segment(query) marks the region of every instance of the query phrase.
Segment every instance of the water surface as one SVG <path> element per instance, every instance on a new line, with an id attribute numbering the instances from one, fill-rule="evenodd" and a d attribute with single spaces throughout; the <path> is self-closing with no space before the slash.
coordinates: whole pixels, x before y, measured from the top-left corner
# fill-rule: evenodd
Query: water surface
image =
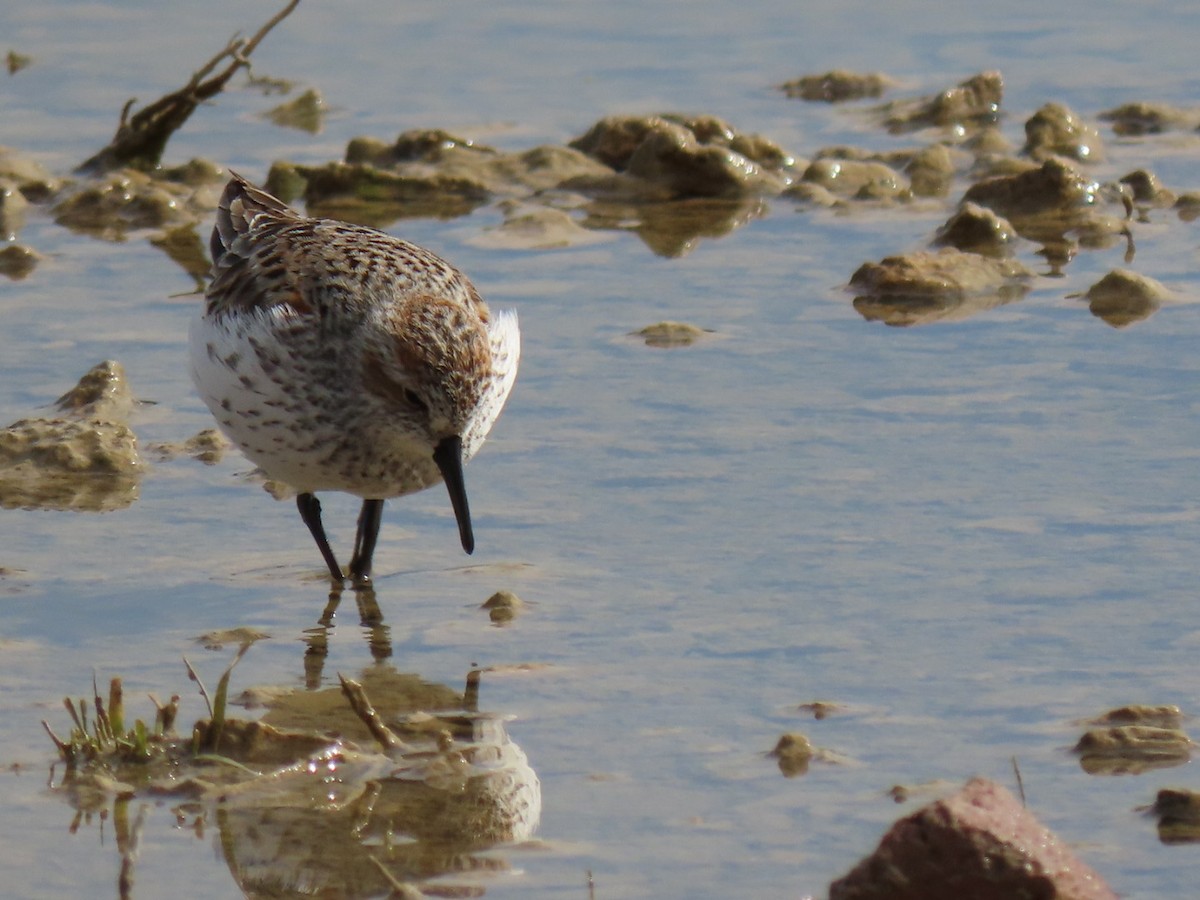
<path id="1" fill-rule="evenodd" d="M 775 200 L 764 217 L 675 259 L 658 257 L 629 232 L 581 248 L 536 252 L 489 248 L 480 237 L 501 218 L 491 207 L 458 221 L 406 220 L 390 228 L 464 267 L 493 305 L 519 309 L 525 348 L 519 382 L 488 445 L 467 471 L 479 549 L 464 558 L 442 490 L 389 504 L 376 558 L 395 667 L 456 686 L 471 665 L 547 664 L 545 669 L 485 679 L 482 705 L 503 715 L 543 782 L 542 844 L 497 852 L 515 871 L 478 880 L 491 896 L 584 896 L 590 871 L 599 897 L 822 895 L 904 810 L 883 794 L 890 786 L 984 775 L 1010 785 L 1016 756 L 1031 809 L 1129 899 L 1189 896 L 1192 849 L 1164 846 L 1136 810 L 1162 786 L 1197 787 L 1190 767 L 1140 777 L 1091 779 L 1066 752 L 1083 718 L 1131 701 L 1195 707 L 1195 548 L 1199 544 L 1196 285 L 1194 228 L 1161 210 L 1136 227 L 1135 269 L 1169 284 L 1180 300 L 1127 329 L 1111 329 L 1072 297 L 1122 262 L 1123 246 L 1080 254 L 1060 279 L 1041 277 L 1025 300 L 954 323 L 899 330 L 862 320 L 840 287 L 862 261 L 924 246 L 950 203 L 839 215 Z M 305 4 L 260 47 L 255 71 L 319 87 L 333 109 L 320 136 L 280 130 L 255 115 L 275 101 L 242 86 L 199 111 L 168 149 L 169 162 L 206 155 L 258 179 L 274 159 L 336 159 L 351 136 L 444 126 L 510 150 L 569 140 L 605 113 L 709 112 L 805 155 L 832 143 L 900 147 L 858 111 L 788 102 L 772 85 L 834 66 L 887 72 L 911 92 L 937 91 L 988 67 L 1006 76 L 1004 132 L 1019 145 L 1023 120 L 1049 99 L 1088 117 L 1132 99 L 1191 103 L 1197 14 L 1189 4 L 1001 4 L 948 16 L 937 3 L 542 3 L 503 5 L 464 1 L 429 5 L 356 4 L 353 13 Z M 147 692 L 185 694 L 185 721 L 201 715 L 179 660 L 184 653 L 214 678 L 229 658 L 197 648 L 196 634 L 246 624 L 271 632 L 237 670 L 241 684 L 304 684 L 304 642 L 326 601 L 317 554 L 290 504 L 277 504 L 243 477 L 250 466 L 235 453 L 211 468 L 186 458 L 153 466 L 131 508 L 104 516 L 6 510 L 2 527 L 3 763 L 11 766 L 0 821 L 2 879 L 12 897 L 115 896 L 119 860 L 108 824 L 69 829 L 74 811 L 44 788 L 52 751 L 38 720 L 66 723 L 58 698 L 120 673 L 131 707 Z M 112 244 L 73 234 L 34 211 L 20 239 L 48 257 L 27 280 L 0 285 L 3 422 L 38 413 L 97 360 L 120 359 L 145 405 L 133 423 L 143 443 L 181 440 L 211 423 L 189 386 L 184 360 L 191 279 L 140 236 Z M 63 174 L 106 141 L 128 96 L 147 100 L 174 87 L 236 30 L 250 32 L 274 7 L 227 2 L 165 10 L 153 3 L 87 4 L 54 1 L 0 12 L 8 44 L 35 59 L 0 91 L 3 139 Z M 136 894 L 241 895 L 207 836 L 177 826 L 168 804 L 148 809 Z M 1105 130 L 1110 152 L 1098 179 L 1147 165 L 1177 191 L 1199 187 L 1192 135 L 1120 142 Z M 845 758 L 786 781 L 763 752 L 792 729 Z M 627 334 L 662 318 L 689 321 L 715 333 L 690 349 L 652 350 Z M 372 656 L 352 613 L 334 629 L 325 676 L 367 668 Z M 532 603 L 511 627 L 495 628 L 477 606 L 502 587 Z M 356 504 L 331 496 L 325 513 L 336 544 L 348 547 Z M 798 706 L 820 698 L 845 710 L 817 723 Z M 1021 259 L 1041 273 L 1047 268 L 1027 244 Z"/>

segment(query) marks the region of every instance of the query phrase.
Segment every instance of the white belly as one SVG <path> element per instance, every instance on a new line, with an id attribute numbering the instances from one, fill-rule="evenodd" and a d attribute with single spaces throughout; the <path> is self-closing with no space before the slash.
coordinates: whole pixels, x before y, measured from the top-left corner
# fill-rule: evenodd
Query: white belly
<path id="1" fill-rule="evenodd" d="M 285 336 L 294 321 L 277 308 L 193 319 L 189 332 L 191 374 L 201 397 L 224 432 L 268 477 L 288 484 L 302 492 L 341 490 L 366 498 L 389 498 L 417 491 L 441 481 L 428 441 L 398 430 L 376 400 L 355 385 L 362 381 L 358 349 L 350 344 L 319 354 L 293 354 Z"/>

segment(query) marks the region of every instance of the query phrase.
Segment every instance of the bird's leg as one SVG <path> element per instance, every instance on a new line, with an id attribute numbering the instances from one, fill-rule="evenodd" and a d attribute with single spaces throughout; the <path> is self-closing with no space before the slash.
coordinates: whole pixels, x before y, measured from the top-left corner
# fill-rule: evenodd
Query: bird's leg
<path id="1" fill-rule="evenodd" d="M 354 551 L 349 570 L 350 576 L 357 585 L 369 581 L 373 557 L 381 524 L 381 520 L 384 503 L 383 499 L 364 499 L 359 518 Z"/>
<path id="2" fill-rule="evenodd" d="M 344 576 L 327 539 L 321 519 L 321 507 L 319 501 L 313 493 L 300 493 L 297 497 L 297 507 L 302 519 L 312 535 L 327 565 L 332 578 L 338 585 L 342 583 Z"/>

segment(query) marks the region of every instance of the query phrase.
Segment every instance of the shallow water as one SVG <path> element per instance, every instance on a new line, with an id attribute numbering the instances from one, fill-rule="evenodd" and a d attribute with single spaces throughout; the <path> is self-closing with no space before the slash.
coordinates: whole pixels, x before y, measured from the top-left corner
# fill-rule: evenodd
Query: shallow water
<path id="1" fill-rule="evenodd" d="M 1190 896 L 1192 849 L 1160 845 L 1152 821 L 1134 812 L 1164 786 L 1200 788 L 1190 767 L 1125 778 L 1089 778 L 1067 752 L 1083 718 L 1131 701 L 1196 707 L 1195 549 L 1200 540 L 1197 318 L 1194 227 L 1161 210 L 1135 226 L 1135 269 L 1169 284 L 1179 300 L 1127 329 L 1113 330 L 1071 297 L 1123 262 L 1124 245 L 1079 254 L 1060 279 L 1039 278 L 1025 300 L 955 322 L 900 330 L 862 320 L 840 287 L 862 261 L 923 246 L 948 210 L 932 203 L 841 216 L 773 200 L 765 216 L 677 258 L 659 258 L 629 232 L 586 247 L 536 252 L 487 247 L 496 209 L 452 221 L 406 220 L 390 229 L 439 251 L 468 272 L 492 305 L 519 309 L 525 357 L 509 407 L 467 475 L 479 549 L 464 558 L 442 490 L 389 503 L 377 558 L 378 589 L 397 669 L 457 688 L 470 665 L 547 664 L 533 671 L 485 676 L 481 706 L 504 715 L 543 784 L 540 844 L 492 851 L 512 872 L 474 877 L 490 896 L 586 896 L 589 871 L 598 897 L 821 896 L 904 810 L 884 794 L 893 785 L 985 775 L 1011 786 L 1016 756 L 1030 807 L 1128 899 Z M 391 12 L 392 4 L 357 4 L 353 15 L 304 4 L 258 50 L 255 71 L 318 86 L 333 109 L 320 136 L 281 130 L 256 117 L 276 100 L 240 87 L 199 112 L 168 149 L 171 163 L 203 154 L 259 179 L 273 159 L 336 159 L 350 136 L 445 126 L 510 150 L 571 139 L 603 114 L 675 110 L 716 114 L 804 155 L 834 143 L 900 147 L 857 110 L 789 102 L 772 85 L 833 67 L 885 71 L 915 94 L 939 90 L 988 67 L 1006 76 L 1004 133 L 1019 145 L 1022 121 L 1045 101 L 1061 101 L 1086 118 L 1132 99 L 1191 103 L 1197 11 L 1182 2 L 1105 6 L 1012 3 L 945 16 L 943 4 L 737 3 L 490 4 L 464 1 Z M 69 830 L 74 811 L 44 787 L 52 750 L 38 720 L 66 725 L 59 698 L 119 673 L 134 711 L 146 692 L 184 694 L 183 722 L 201 715 L 179 658 L 185 654 L 213 680 L 229 659 L 196 646 L 197 634 L 245 624 L 271 633 L 242 660 L 234 684 L 304 684 L 305 636 L 326 603 L 318 556 L 290 503 L 277 504 L 242 477 L 250 466 L 233 453 L 211 468 L 187 458 L 153 465 L 130 509 L 105 515 L 4 511 L 0 586 L 0 761 L 6 766 L 0 880 L 10 897 L 115 896 L 119 861 L 108 822 Z M 120 359 L 144 405 L 133 423 L 143 443 L 181 440 L 211 423 L 189 386 L 184 360 L 191 279 L 139 236 L 112 244 L 69 233 L 34 211 L 20 239 L 48 257 L 27 280 L 0 284 L 1 421 L 37 414 L 98 360 Z M 168 91 L 236 30 L 251 31 L 274 7 L 223 2 L 163 12 L 156 5 L 49 2 L 3 11 L 7 44 L 35 58 L 0 91 L 0 138 L 64 173 L 107 141 L 124 100 Z M 180 828 L 167 803 L 147 809 L 135 895 L 240 896 L 209 835 Z M 1094 171 L 1103 180 L 1146 165 L 1177 191 L 1200 187 L 1192 134 L 1119 142 L 1104 128 L 1110 159 Z M 843 758 L 786 781 L 764 752 L 794 729 Z M 346 609 L 332 635 L 325 679 L 373 664 L 363 631 Z M 627 334 L 663 318 L 691 322 L 715 333 L 689 349 L 653 350 Z M 516 591 L 531 609 L 500 629 L 477 606 L 498 588 Z M 327 498 L 327 523 L 344 556 L 357 508 L 348 499 Z M 845 707 L 821 722 L 797 707 L 816 699 Z M 1027 244 L 1021 259 L 1041 273 L 1047 268 Z"/>

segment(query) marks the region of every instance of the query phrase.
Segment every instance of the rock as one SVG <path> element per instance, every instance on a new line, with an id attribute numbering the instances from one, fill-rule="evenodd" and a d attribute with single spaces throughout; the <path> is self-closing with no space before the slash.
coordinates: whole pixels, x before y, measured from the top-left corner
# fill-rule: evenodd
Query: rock
<path id="1" fill-rule="evenodd" d="M 9 508 L 105 511 L 128 507 L 136 498 L 141 467 L 134 434 L 126 425 L 110 422 L 63 419 L 32 419 L 15 422 L 0 432 L 0 507 Z"/>
<path id="2" fill-rule="evenodd" d="M 1043 160 L 1055 155 L 1062 156 L 1081 162 L 1095 162 L 1104 158 L 1103 143 L 1097 130 L 1083 122 L 1066 106 L 1056 103 L 1046 103 L 1025 123 L 1026 143 L 1022 152 L 1036 160 Z"/>
<path id="3" fill-rule="evenodd" d="M 1039 898 L 1043 900 L 1116 900 L 1116 895 L 1095 871 L 1078 859 L 1067 846 L 1036 820 L 1007 789 L 984 779 L 973 779 L 954 796 L 931 804 L 896 822 L 884 837 L 875 852 L 830 886 L 829 900 L 1013 900 L 1017 898 Z"/>
<path id="4" fill-rule="evenodd" d="M 833 103 L 881 96 L 894 82 L 879 73 L 860 74 L 842 70 L 832 70 L 823 74 L 803 76 L 780 85 L 780 89 L 790 98 Z"/>

